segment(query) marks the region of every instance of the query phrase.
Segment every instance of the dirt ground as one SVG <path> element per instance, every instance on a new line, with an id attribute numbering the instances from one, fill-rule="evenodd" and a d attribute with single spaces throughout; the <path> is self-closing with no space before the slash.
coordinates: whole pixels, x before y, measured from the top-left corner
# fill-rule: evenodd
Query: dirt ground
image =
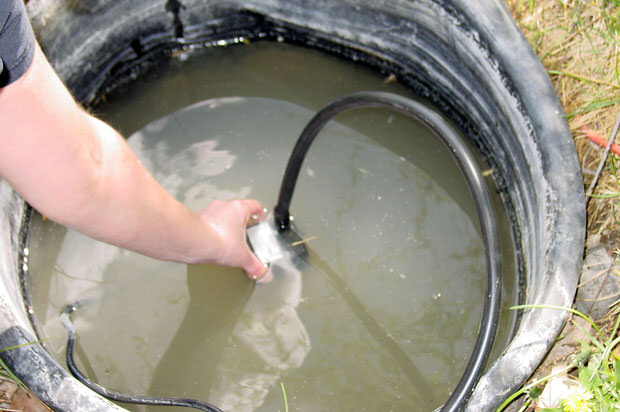
<path id="1" fill-rule="evenodd" d="M 620 164 L 620 146 L 610 147 L 611 155 L 605 156 L 605 141 L 611 135 L 620 111 L 620 68 L 619 64 L 620 44 L 620 13 L 618 0 L 505 0 L 519 27 L 536 52 L 552 80 L 565 111 L 581 164 L 586 192 L 592 194 L 587 201 L 587 243 L 586 254 L 595 249 L 607 254 L 611 262 L 617 264 L 620 247 L 620 228 L 618 212 L 620 208 L 620 183 L 616 171 Z M 579 351 L 578 340 L 584 337 L 582 330 L 569 321 L 557 344 L 534 376 L 543 376 L 559 365 L 568 364 L 570 356 Z M 0 378 L 0 411 L 49 411 L 47 407 L 31 395 L 18 388 L 16 384 L 8 379 Z M 604 297 L 612 304 L 605 304 L 606 314 L 598 320 L 599 325 L 608 330 L 620 311 L 620 306 L 616 303 L 620 297 L 620 291 L 615 295 L 603 296 L 604 284 L 598 294 L 590 298 L 594 303 Z M 608 285 L 617 286 L 620 272 L 611 264 L 602 278 Z M 601 160 L 605 159 L 604 168 L 592 188 Z M 587 324 L 577 321 L 578 325 L 587 331 Z M 517 401 L 510 409 L 517 410 L 520 406 Z"/>
<path id="2" fill-rule="evenodd" d="M 51 410 L 38 399 L 30 393 L 19 388 L 17 384 L 13 381 L 8 379 L 0 378 L 0 411 L 4 411 L 41 412 L 46 412 Z"/>

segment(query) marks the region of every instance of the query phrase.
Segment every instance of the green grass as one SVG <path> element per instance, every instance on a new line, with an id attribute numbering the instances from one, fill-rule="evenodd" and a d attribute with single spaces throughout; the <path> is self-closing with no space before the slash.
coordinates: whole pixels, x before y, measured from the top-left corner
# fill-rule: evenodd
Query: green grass
<path id="1" fill-rule="evenodd" d="M 25 392 L 27 391 L 26 387 L 23 384 L 19 378 L 15 375 L 0 357 L 0 378 L 1 378 L 15 382 L 19 387 L 21 389 Z M 46 340 L 40 340 L 17 345 L 3 348 L 0 348 L 0 353 L 15 349 L 22 347 L 27 346 L 45 341 Z"/>
<path id="2" fill-rule="evenodd" d="M 610 10 L 610 11 L 604 14 L 607 28 L 610 35 L 620 35 L 620 0 L 604 0 L 603 2 L 605 9 Z"/>
<path id="3" fill-rule="evenodd" d="M 286 391 L 285 386 L 283 382 L 281 382 L 281 388 L 283 396 L 284 405 L 285 409 L 285 412 L 289 412 L 288 400 Z"/>
<path id="4" fill-rule="evenodd" d="M 574 309 L 554 306 L 538 305 L 520 305 L 510 309 L 539 309 L 564 310 L 574 314 L 586 320 L 593 327 L 596 334 L 592 335 L 582 329 L 583 333 L 587 336 L 587 340 L 580 341 L 581 351 L 572 357 L 571 362 L 564 367 L 523 387 L 508 398 L 496 411 L 500 412 L 517 399 L 524 396 L 524 403 L 520 410 L 523 411 L 538 399 L 542 393 L 544 384 L 555 377 L 568 373 L 574 379 L 575 387 L 579 390 L 566 394 L 561 399 L 560 404 L 553 408 L 540 409 L 539 412 L 610 412 L 620 410 L 620 361 L 618 356 L 614 354 L 614 350 L 620 343 L 620 337 L 616 337 L 620 323 L 620 314 L 616 319 L 612 332 L 607 338 L 591 318 Z"/>
<path id="5" fill-rule="evenodd" d="M 616 173 L 617 155 L 611 155 L 604 160 L 602 150 L 588 141 L 597 134 L 607 139 L 620 109 L 620 0 L 505 0 L 518 25 L 547 71 L 557 91 L 575 142 L 584 173 L 584 186 L 588 187 L 596 179 L 596 187 L 588 201 L 588 239 L 601 235 L 603 240 L 615 248 L 620 247 L 620 218 L 617 213 L 620 208 L 620 181 Z M 602 161 L 607 166 L 597 179 L 592 178 L 591 170 L 597 170 Z"/>
<path id="6" fill-rule="evenodd" d="M 607 108 L 619 104 L 618 93 L 620 86 L 620 59 L 618 51 L 620 44 L 620 0 L 506 0 L 518 16 L 525 16 L 517 19 L 531 46 L 558 86 L 558 78 L 567 77 L 574 81 L 571 85 L 572 90 L 578 89 L 576 94 L 565 103 L 569 119 L 577 115 Z"/>
<path id="7" fill-rule="evenodd" d="M 15 382 L 25 393 L 26 389 L 21 381 L 10 369 L 1 358 L 0 360 L 0 377 L 7 380 Z M 25 345 L 18 345 L 4 348 L 0 348 L 0 352 L 4 352 L 10 350 L 20 347 Z"/>

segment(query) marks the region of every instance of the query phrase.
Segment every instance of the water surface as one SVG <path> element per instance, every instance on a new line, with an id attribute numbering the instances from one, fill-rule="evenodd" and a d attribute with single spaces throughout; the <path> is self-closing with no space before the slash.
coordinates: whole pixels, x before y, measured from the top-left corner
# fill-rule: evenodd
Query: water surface
<path id="1" fill-rule="evenodd" d="M 191 397 L 209 401 L 228 411 L 283 411 L 282 383 L 286 386 L 290 410 L 430 410 L 445 401 L 460 377 L 470 355 L 480 322 L 485 281 L 483 255 L 474 209 L 463 180 L 449 154 L 430 133 L 414 121 L 386 111 L 372 109 L 350 113 L 329 124 L 317 138 L 303 166 L 291 209 L 302 237 L 311 237 L 306 265 L 276 267 L 273 283 L 255 286 L 239 270 L 207 265 L 190 266 L 158 261 L 98 242 L 34 216 L 30 237 L 30 277 L 35 316 L 45 337 L 65 336 L 57 317 L 64 305 L 81 299 L 87 303 L 74 317 L 79 339 L 77 357 L 84 371 L 98 383 L 125 393 Z M 189 57 L 140 82 L 131 92 L 112 96 L 101 109 L 120 130 L 132 134 L 128 140 L 146 167 L 171 194 L 194 210 L 217 198 L 255 198 L 269 208 L 274 205 L 287 158 L 304 125 L 327 98 L 362 88 L 406 92 L 375 74 L 310 51 L 283 45 L 255 45 Z M 515 300 L 510 249 L 506 250 L 507 285 L 504 306 Z M 64 338 L 49 340 L 47 347 L 63 364 Z M 496 354 L 509 336 L 511 320 L 504 314 Z M 287 61 L 284 68 L 274 62 Z"/>

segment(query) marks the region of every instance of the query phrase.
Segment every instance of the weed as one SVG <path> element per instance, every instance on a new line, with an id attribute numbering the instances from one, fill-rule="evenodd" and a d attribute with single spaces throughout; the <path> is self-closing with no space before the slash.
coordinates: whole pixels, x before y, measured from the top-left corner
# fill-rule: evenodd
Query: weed
<path id="1" fill-rule="evenodd" d="M 11 370 L 0 357 L 0 377 L 15 382 L 25 393 L 26 389 L 21 381 Z M 0 352 L 4 352 L 10 350 L 20 347 L 25 345 L 18 345 L 4 348 L 0 348 Z"/>
<path id="2" fill-rule="evenodd" d="M 515 20 L 547 71 L 555 87 L 567 118 L 581 164 L 585 187 L 590 186 L 603 156 L 603 149 L 595 141 L 595 136 L 609 136 L 620 108 L 620 0 L 505 0 Z M 596 189 L 587 205 L 588 239 L 599 239 L 613 248 L 620 247 L 620 227 L 616 214 L 619 206 L 620 186 L 612 162 L 618 161 L 608 158 L 608 167 L 599 177 Z"/>
<path id="3" fill-rule="evenodd" d="M 585 333 L 588 339 L 580 341 L 581 351 L 573 357 L 571 362 L 566 366 L 552 373 L 525 386 L 508 398 L 496 411 L 500 412 L 516 399 L 525 395 L 525 407 L 536 401 L 542 393 L 541 385 L 559 376 L 566 374 L 572 378 L 574 384 L 562 396 L 559 404 L 553 408 L 538 409 L 539 412 L 590 412 L 595 411 L 608 412 L 620 410 L 620 357 L 613 352 L 620 343 L 620 337 L 616 337 L 620 323 L 620 316 L 617 316 L 611 334 L 606 338 L 599 328 L 591 318 L 574 309 L 554 306 L 536 305 L 514 306 L 510 309 L 546 309 L 565 310 L 587 320 L 596 332 L 595 336 Z"/>
<path id="4" fill-rule="evenodd" d="M 26 393 L 27 390 L 21 381 L 11 370 L 0 357 L 0 377 L 14 382 Z M 0 353 L 30 345 L 43 342 L 48 339 L 43 340 L 39 340 L 35 341 L 3 348 L 0 348 Z"/>
<path id="5" fill-rule="evenodd" d="M 285 408 L 285 412 L 289 412 L 289 409 L 287 396 L 285 386 L 283 382 L 281 382 L 281 388 L 283 396 L 284 404 Z"/>

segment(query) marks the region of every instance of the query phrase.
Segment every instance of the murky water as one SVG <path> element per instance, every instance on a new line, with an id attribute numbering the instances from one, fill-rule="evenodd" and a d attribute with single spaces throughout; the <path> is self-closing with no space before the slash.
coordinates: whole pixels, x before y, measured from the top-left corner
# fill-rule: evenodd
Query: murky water
<path id="1" fill-rule="evenodd" d="M 447 152 L 425 129 L 410 119 L 385 111 L 364 109 L 341 116 L 318 136 L 304 164 L 291 209 L 302 237 L 312 237 L 307 264 L 275 268 L 275 281 L 264 286 L 251 283 L 240 271 L 213 266 L 190 266 L 161 262 L 97 242 L 35 216 L 30 233 L 30 277 L 35 316 L 50 351 L 63 363 L 64 335 L 57 316 L 64 305 L 81 299 L 87 304 L 74 315 L 78 336 L 77 358 L 84 371 L 96 382 L 124 393 L 192 397 L 211 402 L 228 411 L 284 411 L 283 384 L 290 410 L 430 410 L 445 401 L 461 376 L 472 349 L 481 316 L 485 279 L 483 258 L 474 209 L 463 180 Z M 169 64 L 156 76 L 147 76 L 128 93 L 119 93 L 100 108 L 106 118 L 130 137 L 130 144 L 153 175 L 174 196 L 194 210 L 203 207 L 214 198 L 251 197 L 273 207 L 287 158 L 302 128 L 318 108 L 335 97 L 354 90 L 369 89 L 408 93 L 395 84 L 384 84 L 381 76 L 318 53 L 280 44 L 259 44 L 211 51 Z M 504 307 L 515 300 L 515 281 L 511 244 L 504 235 L 506 284 Z M 512 317 L 504 313 L 496 354 L 508 339 Z"/>

